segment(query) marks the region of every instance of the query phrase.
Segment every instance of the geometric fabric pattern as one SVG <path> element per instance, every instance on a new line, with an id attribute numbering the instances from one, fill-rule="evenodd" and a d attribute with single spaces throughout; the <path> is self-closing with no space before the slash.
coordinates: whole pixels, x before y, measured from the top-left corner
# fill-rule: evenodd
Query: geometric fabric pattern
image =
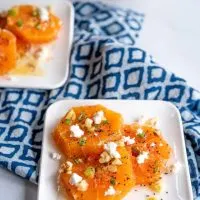
<path id="1" fill-rule="evenodd" d="M 49 105 L 60 99 L 134 99 L 163 100 L 172 102 L 179 110 L 183 121 L 187 153 L 194 196 L 195 198 L 200 196 L 200 93 L 196 90 L 192 88 L 181 78 L 172 73 L 167 71 L 153 60 L 151 56 L 144 50 L 137 47 L 137 39 L 142 28 L 142 23 L 144 19 L 144 15 L 130 10 L 124 10 L 105 5 L 101 3 L 83 2 L 75 2 L 75 33 L 73 46 L 71 54 L 70 74 L 67 83 L 63 86 L 54 90 L 14 89 L 0 89 L 0 165 L 33 182 L 37 182 L 38 176 L 38 164 L 40 157 L 42 138 L 43 125 L 45 112 Z"/>

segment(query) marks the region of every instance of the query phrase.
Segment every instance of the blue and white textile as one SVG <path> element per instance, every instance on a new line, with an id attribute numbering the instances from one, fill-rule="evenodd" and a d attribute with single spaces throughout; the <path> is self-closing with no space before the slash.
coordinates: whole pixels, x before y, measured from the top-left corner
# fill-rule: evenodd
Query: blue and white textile
<path id="1" fill-rule="evenodd" d="M 71 69 L 69 78 L 67 82 L 63 87 L 50 91 L 45 90 L 23 89 L 0 89 L 0 165 L 33 182 L 37 182 L 38 174 L 38 163 L 40 158 L 41 144 L 41 139 L 45 112 L 48 106 L 59 99 L 94 99 L 98 98 L 113 99 L 149 99 L 170 101 L 176 105 L 180 111 L 184 126 L 185 139 L 187 148 L 187 153 L 194 196 L 196 197 L 200 196 L 200 176 L 199 172 L 200 164 L 200 93 L 187 85 L 183 79 L 170 72 L 158 65 L 146 51 L 135 46 L 137 39 L 142 28 L 142 24 L 144 19 L 144 15 L 130 10 L 123 10 L 119 8 L 115 8 L 99 3 L 76 2 L 74 4 L 76 13 L 75 18 L 75 32 L 74 41 L 71 58 Z"/>

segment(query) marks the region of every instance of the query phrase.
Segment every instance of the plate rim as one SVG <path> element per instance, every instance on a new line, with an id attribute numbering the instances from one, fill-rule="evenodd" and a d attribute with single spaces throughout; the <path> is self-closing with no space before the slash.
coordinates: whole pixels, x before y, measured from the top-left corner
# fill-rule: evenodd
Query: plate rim
<path id="1" fill-rule="evenodd" d="M 177 115 L 178 123 L 178 124 L 180 128 L 180 134 L 182 146 L 184 148 L 181 148 L 183 152 L 183 156 L 185 167 L 184 165 L 185 170 L 186 174 L 185 172 L 186 177 L 189 195 L 189 200 L 193 200 L 193 194 L 192 190 L 191 179 L 189 171 L 189 166 L 187 158 L 187 154 L 186 149 L 184 136 L 183 125 L 181 117 L 180 112 L 176 106 L 172 103 L 167 101 L 159 100 L 142 100 L 118 99 L 61 99 L 51 104 L 47 109 L 45 114 L 45 118 L 44 122 L 43 131 L 42 141 L 44 141 L 46 129 L 47 127 L 48 113 L 52 110 L 55 105 L 64 103 L 65 102 L 71 102 L 69 101 L 78 102 L 88 102 L 88 106 L 89 105 L 91 101 L 94 105 L 95 102 L 105 101 L 104 102 L 108 101 L 111 102 L 122 102 L 120 103 L 127 101 L 131 102 L 135 102 L 146 103 L 146 102 L 164 104 L 162 105 L 167 106 L 173 109 Z M 40 184 L 41 186 L 41 174 L 42 166 L 44 161 L 43 156 L 44 152 L 43 147 L 44 147 L 44 143 L 42 143 L 41 152 L 41 158 L 39 168 L 39 176 L 38 187 L 37 200 L 40 200 L 40 195 L 41 189 Z"/>
<path id="2" fill-rule="evenodd" d="M 58 88 L 64 85 L 65 83 L 68 79 L 70 75 L 70 65 L 71 53 L 73 42 L 74 28 L 74 24 L 75 14 L 74 7 L 71 1 L 69 0 L 58 0 L 62 3 L 66 4 L 70 9 L 70 16 L 71 20 L 69 20 L 69 30 L 70 30 L 68 35 L 69 40 L 68 41 L 69 45 L 68 52 L 69 50 L 69 54 L 67 57 L 65 61 L 65 66 L 66 68 L 64 76 L 58 81 L 56 83 L 50 84 L 49 83 L 43 84 L 36 86 L 34 86 L 34 84 L 27 86 L 20 82 L 16 84 L 16 83 L 14 80 L 10 85 L 9 83 L 11 82 L 7 82 L 2 84 L 0 82 L 0 87 L 4 89 L 8 88 L 31 89 L 44 89 L 49 90 Z M 18 76 L 17 79 L 19 79 L 22 77 L 36 77 L 41 78 L 37 76 Z M 41 2 L 37 0 L 36 4 Z M 56 0 L 55 2 L 57 2 Z"/>

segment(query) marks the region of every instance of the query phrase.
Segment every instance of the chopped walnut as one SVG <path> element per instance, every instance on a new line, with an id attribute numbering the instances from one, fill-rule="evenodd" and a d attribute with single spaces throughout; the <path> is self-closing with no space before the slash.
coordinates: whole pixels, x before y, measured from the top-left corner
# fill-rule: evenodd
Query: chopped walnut
<path id="1" fill-rule="evenodd" d="M 85 123 L 85 125 L 87 129 L 91 129 L 92 128 L 93 120 L 89 118 L 86 118 Z"/>
<path id="2" fill-rule="evenodd" d="M 122 139 L 116 142 L 116 144 L 120 147 L 124 147 L 125 145 L 124 140 Z"/>
<path id="3" fill-rule="evenodd" d="M 108 163 L 111 159 L 110 155 L 105 151 L 102 153 L 101 153 L 99 161 L 101 163 Z"/>
<path id="4" fill-rule="evenodd" d="M 109 172 L 113 172 L 113 173 L 117 172 L 117 166 L 115 165 L 110 165 L 108 166 L 107 167 L 107 168 Z"/>
<path id="5" fill-rule="evenodd" d="M 122 161 L 119 159 L 115 159 L 112 163 L 112 165 L 122 165 Z"/>
<path id="6" fill-rule="evenodd" d="M 68 119 L 70 119 L 74 121 L 76 118 L 76 114 L 72 108 L 68 113 L 65 118 Z"/>

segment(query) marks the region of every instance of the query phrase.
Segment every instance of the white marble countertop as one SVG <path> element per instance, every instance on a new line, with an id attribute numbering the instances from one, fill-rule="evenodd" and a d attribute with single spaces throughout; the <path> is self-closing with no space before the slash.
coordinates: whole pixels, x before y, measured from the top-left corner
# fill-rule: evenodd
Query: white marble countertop
<path id="1" fill-rule="evenodd" d="M 153 0 L 110 0 L 103 0 L 107 2 L 120 5 L 124 7 L 128 7 L 145 13 L 146 17 L 137 46 L 138 46 L 146 50 L 153 55 L 156 61 L 167 69 L 186 79 L 190 85 L 200 90 L 200 58 L 199 54 L 200 50 L 200 26 L 196 26 L 200 17 L 199 6 L 200 8 L 200 1 L 196 0 Z M 7 200 L 36 200 L 37 196 L 37 186 L 3 169 L 0 169 L 0 200 L 6 199 Z"/>

